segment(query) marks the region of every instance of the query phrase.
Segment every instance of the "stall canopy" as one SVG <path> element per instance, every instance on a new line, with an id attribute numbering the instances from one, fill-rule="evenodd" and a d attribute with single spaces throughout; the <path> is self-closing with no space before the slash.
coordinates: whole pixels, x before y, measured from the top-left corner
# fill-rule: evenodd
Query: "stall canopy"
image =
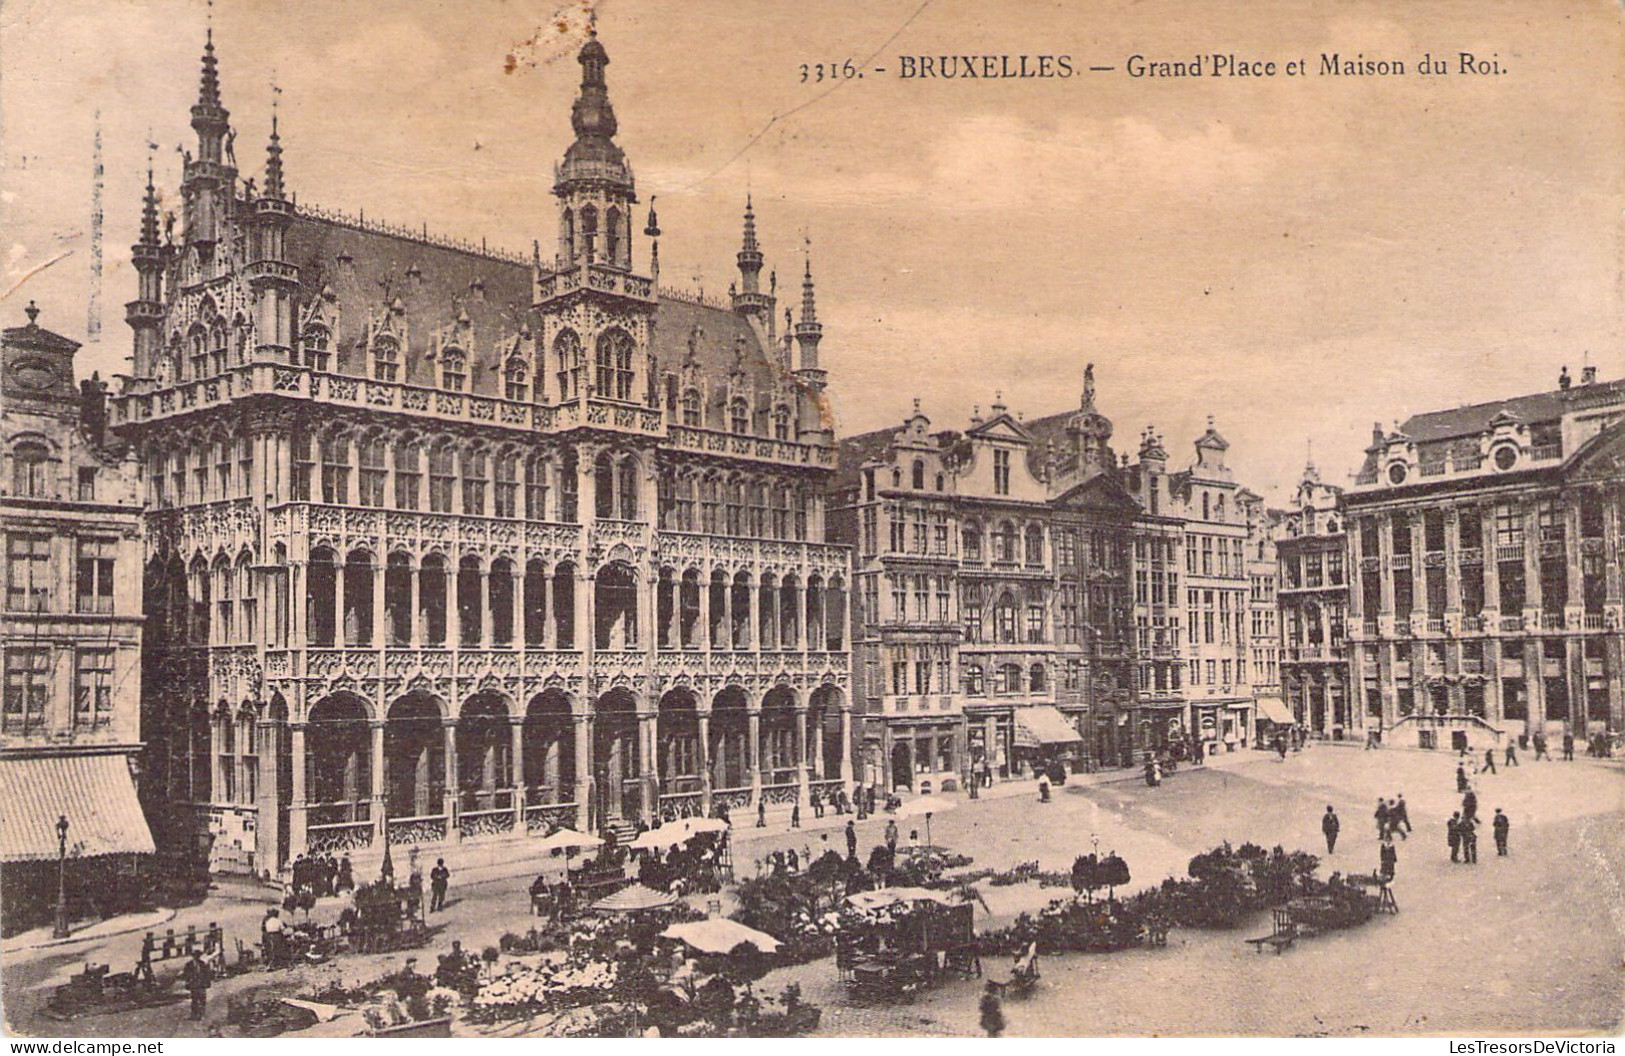
<path id="1" fill-rule="evenodd" d="M 635 912 L 663 908 L 673 904 L 678 900 L 672 894 L 655 890 L 641 884 L 636 883 L 599 901 L 592 907 L 595 911 L 607 913 L 620 913 Z"/>
<path id="2" fill-rule="evenodd" d="M 0 861 L 56 860 L 59 854 L 58 818 L 68 819 L 67 854 L 71 857 L 91 857 L 125 853 L 152 854 L 156 848 L 139 802 L 126 758 L 122 753 L 91 755 L 55 755 L 7 759 L 0 762 Z"/>
<path id="3" fill-rule="evenodd" d="M 1295 721 L 1294 717 L 1280 698 L 1265 696 L 1256 698 L 1257 717 L 1278 725 L 1292 725 Z"/>
<path id="4" fill-rule="evenodd" d="M 694 922 L 673 925 L 662 932 L 662 937 L 675 939 L 702 953 L 728 953 L 741 944 L 750 944 L 763 953 L 775 953 L 781 944 L 773 936 L 725 918 L 716 917 Z"/>
<path id="5" fill-rule="evenodd" d="M 1028 748 L 1079 743 L 1082 739 L 1076 729 L 1056 708 L 1046 705 L 1034 705 L 1016 709 L 1014 713 L 1016 721 L 1016 742 L 1018 747 Z"/>

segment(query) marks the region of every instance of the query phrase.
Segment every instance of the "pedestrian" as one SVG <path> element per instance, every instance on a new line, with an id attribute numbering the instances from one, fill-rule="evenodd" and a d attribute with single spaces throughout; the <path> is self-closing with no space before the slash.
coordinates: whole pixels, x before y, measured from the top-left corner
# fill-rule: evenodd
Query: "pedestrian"
<path id="1" fill-rule="evenodd" d="M 1046 803 L 1050 801 L 1050 781 L 1047 773 L 1041 773 L 1038 782 L 1039 802 Z"/>
<path id="2" fill-rule="evenodd" d="M 1468 790 L 1468 778 L 1463 765 L 1458 764 L 1456 771 L 1456 789 L 1459 794 Z"/>
<path id="3" fill-rule="evenodd" d="M 989 1038 L 1001 1038 L 1005 1025 L 1000 999 L 997 992 L 998 988 L 994 981 L 988 980 L 985 985 L 983 995 L 980 1000 L 980 1026 Z"/>
<path id="4" fill-rule="evenodd" d="M 1462 812 L 1463 820 L 1475 820 L 1478 801 L 1476 794 L 1471 788 L 1463 795 Z"/>
<path id="5" fill-rule="evenodd" d="M 761 799 L 759 795 L 757 806 L 757 818 L 755 828 L 766 828 L 765 804 L 765 800 Z"/>
<path id="6" fill-rule="evenodd" d="M 1340 827 L 1340 823 L 1332 805 L 1328 805 L 1322 819 L 1322 829 L 1325 837 L 1328 855 L 1334 853 Z"/>
<path id="7" fill-rule="evenodd" d="M 430 874 L 431 896 L 430 911 L 440 911 L 444 909 L 446 896 L 449 883 L 450 871 L 446 866 L 443 858 L 440 858 Z"/>
<path id="8" fill-rule="evenodd" d="M 1193 755 L 1194 765 L 1201 766 L 1204 764 L 1205 754 L 1205 749 L 1204 742 L 1197 740 L 1194 745 Z"/>
<path id="9" fill-rule="evenodd" d="M 1379 853 L 1380 867 L 1380 874 L 1384 881 L 1391 883 L 1394 879 L 1397 865 L 1397 850 L 1390 836 L 1382 842 Z"/>
<path id="10" fill-rule="evenodd" d="M 1460 811 L 1453 813 L 1447 824 L 1447 836 L 1452 862 L 1460 862 L 1461 838 L 1461 832 Z"/>
<path id="11" fill-rule="evenodd" d="M 341 891 L 353 891 L 355 887 L 352 862 L 347 854 L 342 856 L 338 863 L 337 884 L 337 889 Z"/>
<path id="12" fill-rule="evenodd" d="M 190 1020 L 199 1021 L 204 1018 L 208 990 L 212 981 L 212 972 L 202 958 L 202 951 L 194 947 L 190 959 L 183 968 L 182 974 L 184 985 L 190 997 Z"/>
<path id="13" fill-rule="evenodd" d="M 1535 761 L 1539 761 L 1543 758 L 1550 762 L 1550 757 L 1547 749 L 1548 745 L 1544 733 L 1536 733 L 1533 738 L 1534 754 Z"/>
<path id="14" fill-rule="evenodd" d="M 821 791 L 815 787 L 810 791 L 810 804 L 813 810 L 815 818 L 820 818 L 824 817 L 824 805 Z"/>
<path id="15" fill-rule="evenodd" d="M 267 966 L 273 968 L 280 967 L 284 959 L 284 923 L 280 916 L 280 910 L 276 907 L 271 907 L 262 921 L 262 955 Z"/>
<path id="16" fill-rule="evenodd" d="M 846 824 L 845 831 L 846 843 L 849 857 L 855 856 L 858 842 L 854 821 L 848 820 Z"/>
<path id="17" fill-rule="evenodd" d="M 790 824 L 791 829 L 797 829 L 801 828 L 801 817 L 799 800 L 792 805 Z"/>
<path id="18" fill-rule="evenodd" d="M 1377 833 L 1379 840 L 1385 838 L 1388 834 L 1390 822 L 1390 816 L 1387 802 L 1379 795 L 1374 815 L 1377 828 Z"/>
<path id="19" fill-rule="evenodd" d="M 1501 808 L 1496 808 L 1492 821 L 1492 832 L 1498 855 L 1503 857 L 1508 855 L 1508 841 L 1510 825 L 1510 819 Z"/>
<path id="20" fill-rule="evenodd" d="M 1493 774 L 1497 772 L 1493 748 L 1486 749 L 1484 760 L 1484 771 Z"/>
<path id="21" fill-rule="evenodd" d="M 1477 864 L 1477 843 L 1476 824 L 1474 818 L 1470 816 L 1464 816 L 1460 825 L 1463 857 L 1463 861 L 1468 864 Z"/>
<path id="22" fill-rule="evenodd" d="M 1504 765 L 1508 767 L 1516 767 L 1520 765 L 1518 761 L 1515 749 L 1515 742 L 1509 740 L 1505 746 Z"/>
<path id="23" fill-rule="evenodd" d="M 1393 831 L 1400 832 L 1403 837 L 1408 839 L 1408 834 L 1413 830 L 1408 814 L 1408 806 L 1401 792 L 1394 802 L 1390 812 L 1390 826 Z"/>
<path id="24" fill-rule="evenodd" d="M 884 831 L 884 839 L 889 853 L 895 855 L 897 845 L 899 838 L 899 831 L 895 819 L 888 819 Z"/>
<path id="25" fill-rule="evenodd" d="M 1390 837 L 1397 834 L 1402 838 L 1409 838 L 1400 827 L 1400 813 L 1397 799 L 1391 798 L 1387 801 L 1388 815 L 1388 833 Z"/>
<path id="26" fill-rule="evenodd" d="M 911 829 L 909 836 L 909 847 L 908 847 L 910 858 L 913 859 L 918 853 L 920 849 L 920 844 L 919 833 L 917 829 Z"/>
<path id="27" fill-rule="evenodd" d="M 1574 754 L 1575 738 L 1572 731 L 1565 731 L 1562 741 L 1563 755 L 1563 761 L 1574 761 Z"/>

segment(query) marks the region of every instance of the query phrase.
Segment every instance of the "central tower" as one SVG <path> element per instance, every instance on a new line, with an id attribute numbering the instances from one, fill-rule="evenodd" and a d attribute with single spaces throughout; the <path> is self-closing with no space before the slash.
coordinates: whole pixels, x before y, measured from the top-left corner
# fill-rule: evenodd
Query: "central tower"
<path id="1" fill-rule="evenodd" d="M 606 86 L 607 51 L 592 33 L 578 55 L 583 77 L 571 118 L 575 139 L 556 168 L 554 191 L 559 203 L 559 242 L 553 275 L 543 275 L 538 261 L 536 280 L 536 328 L 556 401 L 571 402 L 586 396 L 615 402 L 656 404 L 653 367 L 649 350 L 657 301 L 653 281 L 632 273 L 632 212 L 637 199 L 631 169 L 621 148 L 614 141 L 617 124 Z"/>

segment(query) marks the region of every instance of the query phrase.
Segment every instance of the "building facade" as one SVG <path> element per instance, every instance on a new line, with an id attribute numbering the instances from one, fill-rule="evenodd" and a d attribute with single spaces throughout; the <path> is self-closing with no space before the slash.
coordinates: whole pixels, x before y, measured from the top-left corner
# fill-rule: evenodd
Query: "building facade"
<path id="1" fill-rule="evenodd" d="M 1281 513 L 1268 508 L 1262 497 L 1244 489 L 1240 496 L 1247 525 L 1246 562 L 1250 587 L 1248 621 L 1249 647 L 1248 668 L 1254 700 L 1253 743 L 1263 747 L 1277 726 L 1294 724 L 1282 699 L 1281 668 L 1282 643 L 1279 606 L 1281 574 L 1277 538 Z"/>
<path id="2" fill-rule="evenodd" d="M 1509 736 L 1617 735 L 1625 725 L 1625 699 L 1622 505 L 1625 501 L 1625 381 L 1598 382 L 1591 367 L 1574 386 L 1565 371 L 1556 390 L 1489 403 L 1416 415 L 1389 433 L 1376 426 L 1360 475 L 1345 495 L 1349 561 L 1358 576 L 1350 595 L 1351 669 L 1362 719 L 1394 742 L 1432 746 L 1491 743 Z"/>
<path id="3" fill-rule="evenodd" d="M 0 725 L 0 857 L 4 870 L 6 931 L 40 922 L 42 902 L 55 902 L 59 853 L 73 856 L 73 887 L 104 886 L 137 855 L 155 850 L 135 794 L 141 752 L 142 532 L 137 462 L 106 434 L 106 396 L 97 377 L 76 385 L 73 362 L 79 344 L 37 324 L 38 309 L 30 302 L 27 323 L 0 333 L 0 446 L 5 462 L 0 494 L 0 523 L 4 534 L 6 591 L 0 645 L 5 680 Z M 58 820 L 68 823 L 59 840 Z"/>
<path id="4" fill-rule="evenodd" d="M 763 285 L 754 213 L 747 202 L 737 281 L 727 304 L 659 287 L 657 217 L 647 210 L 648 270 L 634 238 L 635 188 L 607 91 L 607 50 L 594 38 L 580 50 L 581 88 L 570 115 L 574 138 L 554 172 L 556 251 L 517 257 L 293 204 L 274 118 L 262 186 L 239 179 L 212 40 L 207 47 L 181 190 L 182 231 L 161 226 L 150 179 L 134 261 L 141 291 L 127 309 L 135 347 L 133 379 L 114 403 L 115 426 L 145 462 L 147 517 L 149 808 L 178 842 L 201 840 L 217 869 L 277 872 L 299 853 L 344 851 L 363 861 L 397 844 L 443 853 L 469 842 L 498 846 L 563 825 L 623 829 L 652 816 L 787 806 L 851 780 L 846 548 L 825 543 L 824 490 L 836 463 L 810 262 L 804 267 L 799 317 L 778 332 L 776 276 Z"/>
<path id="5" fill-rule="evenodd" d="M 1311 736 L 1341 740 L 1366 727 L 1350 679 L 1348 612 L 1351 577 L 1342 504 L 1343 489 L 1323 482 L 1314 464 L 1308 464 L 1288 507 L 1276 518 L 1276 551 L 1278 555 L 1281 689 L 1295 724 Z"/>

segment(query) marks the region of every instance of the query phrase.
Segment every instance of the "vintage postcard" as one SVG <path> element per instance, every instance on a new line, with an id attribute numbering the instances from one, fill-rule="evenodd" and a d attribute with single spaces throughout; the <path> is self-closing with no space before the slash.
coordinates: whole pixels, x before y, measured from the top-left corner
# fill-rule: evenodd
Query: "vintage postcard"
<path id="1" fill-rule="evenodd" d="M 1533 1053 L 1614 1053 L 1625 1009 L 1625 16 L 1616 0 L 1139 2 L 488 0 L 12 0 L 0 8 L 0 516 L 6 590 L 0 632 L 0 1011 L 17 1038 L 1182 1037 L 1428 1039 L 1544 1038 Z"/>

